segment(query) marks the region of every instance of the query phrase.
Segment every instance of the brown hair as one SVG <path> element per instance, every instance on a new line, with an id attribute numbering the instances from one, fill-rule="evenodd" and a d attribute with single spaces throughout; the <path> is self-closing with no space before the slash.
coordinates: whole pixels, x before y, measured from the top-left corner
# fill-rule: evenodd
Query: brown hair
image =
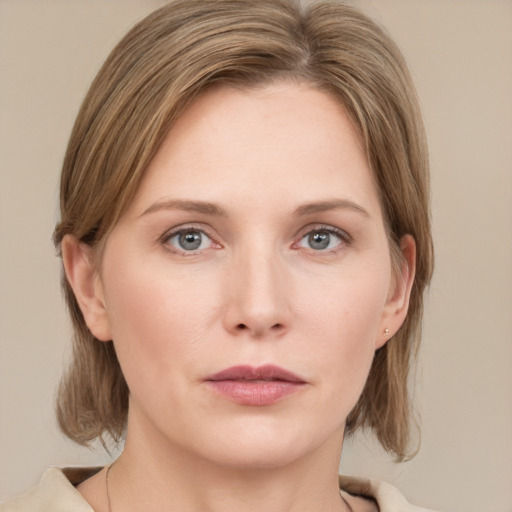
<path id="1" fill-rule="evenodd" d="M 429 193 L 427 148 L 415 92 L 402 56 L 386 32 L 355 8 L 339 2 L 318 2 L 304 8 L 292 0 L 176 0 L 159 9 L 137 24 L 116 46 L 97 75 L 83 103 L 74 126 L 63 165 L 60 198 L 61 218 L 53 237 L 57 248 L 67 233 L 101 252 L 101 246 L 132 198 L 144 172 L 172 124 L 197 95 L 214 84 L 224 83 L 248 87 L 282 79 L 305 82 L 337 96 L 350 114 L 366 146 L 368 157 L 380 195 L 394 262 L 401 255 L 397 244 L 403 235 L 412 234 L 417 244 L 417 263 L 408 316 L 396 336 L 376 352 L 370 374 L 360 400 L 347 419 L 348 433 L 364 426 L 373 430 L 384 448 L 401 460 L 406 458 L 409 438 L 410 403 L 407 385 L 409 367 L 416 354 L 420 336 L 424 289 L 431 278 L 433 258 L 429 216 Z M 64 434 L 82 445 L 106 433 L 119 440 L 125 426 L 128 406 L 128 389 L 111 343 L 98 342 L 88 329 L 68 281 L 63 276 L 63 287 L 74 326 L 73 360 L 60 385 L 57 401 L 57 417 Z"/>

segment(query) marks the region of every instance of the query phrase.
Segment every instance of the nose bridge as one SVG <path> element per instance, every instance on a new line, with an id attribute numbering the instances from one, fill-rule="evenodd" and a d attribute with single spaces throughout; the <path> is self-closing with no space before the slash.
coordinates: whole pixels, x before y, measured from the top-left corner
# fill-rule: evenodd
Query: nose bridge
<path id="1" fill-rule="evenodd" d="M 268 240 L 254 246 L 242 248 L 236 254 L 231 271 L 230 288 L 228 311 L 226 317 L 228 329 L 237 332 L 246 331 L 257 338 L 272 333 L 284 332 L 288 325 L 289 311 L 286 286 L 286 269 L 279 254 Z"/>

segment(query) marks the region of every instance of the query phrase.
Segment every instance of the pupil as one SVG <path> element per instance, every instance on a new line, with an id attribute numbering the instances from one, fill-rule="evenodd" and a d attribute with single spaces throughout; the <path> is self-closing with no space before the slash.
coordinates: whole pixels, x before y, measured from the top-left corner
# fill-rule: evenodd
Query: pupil
<path id="1" fill-rule="evenodd" d="M 329 244 L 330 240 L 330 234 L 326 232 L 317 232 L 309 235 L 309 242 L 311 247 L 318 250 L 327 248 Z"/>
<path id="2" fill-rule="evenodd" d="M 184 232 L 179 237 L 179 243 L 182 248 L 188 250 L 194 250 L 198 248 L 201 244 L 201 236 L 199 232 Z"/>

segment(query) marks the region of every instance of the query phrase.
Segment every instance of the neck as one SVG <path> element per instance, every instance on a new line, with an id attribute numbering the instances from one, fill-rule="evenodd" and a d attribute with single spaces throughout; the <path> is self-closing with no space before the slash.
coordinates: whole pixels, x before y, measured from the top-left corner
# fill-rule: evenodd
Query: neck
<path id="1" fill-rule="evenodd" d="M 109 478 L 111 512 L 125 511 L 170 512 L 186 510 L 192 512 L 242 511 L 247 512 L 301 512 L 319 510 L 323 512 L 340 512 L 348 509 L 340 497 L 337 479 L 342 440 L 338 433 L 321 446 L 304 456 L 271 467 L 264 465 L 248 467 L 220 465 L 165 441 L 141 435 L 141 431 L 129 429 L 124 450 L 112 469 Z"/>

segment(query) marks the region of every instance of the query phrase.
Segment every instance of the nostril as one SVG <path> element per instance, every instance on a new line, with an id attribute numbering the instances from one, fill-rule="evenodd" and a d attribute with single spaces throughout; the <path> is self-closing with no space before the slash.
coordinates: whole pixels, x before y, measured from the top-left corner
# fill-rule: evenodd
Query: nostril
<path id="1" fill-rule="evenodd" d="M 247 331 L 251 333 L 251 335 L 258 337 L 265 336 L 265 334 L 273 333 L 277 335 L 285 331 L 285 324 L 281 323 L 277 323 L 273 324 L 262 322 L 254 322 L 254 324 L 250 323 L 240 323 L 235 325 L 234 330 L 239 333 Z"/>

